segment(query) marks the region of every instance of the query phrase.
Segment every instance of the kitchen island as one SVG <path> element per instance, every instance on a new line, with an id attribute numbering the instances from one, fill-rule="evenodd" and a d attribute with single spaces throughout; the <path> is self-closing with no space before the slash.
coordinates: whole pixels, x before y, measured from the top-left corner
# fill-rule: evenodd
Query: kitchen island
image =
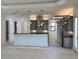
<path id="1" fill-rule="evenodd" d="M 36 46 L 47 47 L 48 45 L 48 34 L 44 33 L 14 33 L 14 39 L 13 44 L 16 45 L 31 46 Z"/>

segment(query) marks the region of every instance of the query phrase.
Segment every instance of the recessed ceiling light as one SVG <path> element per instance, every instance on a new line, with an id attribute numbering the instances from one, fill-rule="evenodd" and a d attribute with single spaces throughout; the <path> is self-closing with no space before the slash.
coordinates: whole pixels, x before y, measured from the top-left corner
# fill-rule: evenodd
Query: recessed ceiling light
<path id="1" fill-rule="evenodd" d="M 44 10 L 39 10 L 42 12 L 44 12 Z"/>
<path id="2" fill-rule="evenodd" d="M 15 12 L 11 13 L 14 15 L 17 13 Z"/>
<path id="3" fill-rule="evenodd" d="M 31 10 L 28 10 L 28 12 L 31 12 Z"/>

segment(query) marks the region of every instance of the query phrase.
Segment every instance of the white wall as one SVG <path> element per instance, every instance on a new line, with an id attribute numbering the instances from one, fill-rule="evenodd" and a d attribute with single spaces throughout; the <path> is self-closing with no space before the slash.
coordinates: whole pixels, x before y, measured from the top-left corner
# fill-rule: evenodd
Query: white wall
<path id="1" fill-rule="evenodd" d="M 14 38 L 14 34 L 13 36 L 14 30 L 14 22 L 13 17 L 10 17 L 8 18 L 9 22 L 9 42 L 12 43 Z"/>
<path id="2" fill-rule="evenodd" d="M 18 21 L 17 22 L 17 33 L 22 33 L 22 29 L 21 26 L 22 28 L 22 23 Z"/>
<path id="3" fill-rule="evenodd" d="M 4 44 L 5 42 L 5 36 L 6 38 L 5 31 L 6 31 L 5 24 L 5 19 L 6 21 L 5 15 L 2 14 L 1 19 L 1 44 Z"/>
<path id="4" fill-rule="evenodd" d="M 26 20 L 24 23 L 24 33 L 28 31 L 27 28 L 28 30 L 27 22 Z"/>
<path id="5" fill-rule="evenodd" d="M 30 21 L 29 17 L 23 16 L 18 16 L 20 17 L 15 17 L 17 18 L 16 21 L 18 24 L 19 22 L 17 30 L 19 34 L 20 33 L 30 33 Z"/>

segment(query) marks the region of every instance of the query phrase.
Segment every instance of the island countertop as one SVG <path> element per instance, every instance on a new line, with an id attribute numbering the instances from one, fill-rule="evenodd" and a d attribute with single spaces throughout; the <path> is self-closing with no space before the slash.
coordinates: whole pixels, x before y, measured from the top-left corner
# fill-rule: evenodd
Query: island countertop
<path id="1" fill-rule="evenodd" d="M 44 33 L 36 33 L 38 34 L 34 33 L 14 33 L 14 45 L 18 45 L 31 46 L 42 46 L 47 47 L 48 45 L 48 34 Z"/>
<path id="2" fill-rule="evenodd" d="M 49 34 L 47 33 L 12 33 L 15 34 Z"/>

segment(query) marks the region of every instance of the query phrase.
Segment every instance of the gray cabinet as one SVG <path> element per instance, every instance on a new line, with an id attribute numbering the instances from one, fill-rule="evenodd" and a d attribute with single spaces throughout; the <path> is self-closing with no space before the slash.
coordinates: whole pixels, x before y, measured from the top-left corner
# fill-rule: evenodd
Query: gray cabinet
<path id="1" fill-rule="evenodd" d="M 41 21 L 40 26 L 37 25 L 39 25 L 37 20 L 31 20 L 30 30 L 33 31 L 31 30 L 36 30 L 36 33 L 45 33 L 44 30 L 47 30 L 48 32 L 48 20 L 42 20 L 42 23 Z M 33 33 L 32 31 L 31 33 Z M 46 33 L 48 33 L 47 31 Z"/>

